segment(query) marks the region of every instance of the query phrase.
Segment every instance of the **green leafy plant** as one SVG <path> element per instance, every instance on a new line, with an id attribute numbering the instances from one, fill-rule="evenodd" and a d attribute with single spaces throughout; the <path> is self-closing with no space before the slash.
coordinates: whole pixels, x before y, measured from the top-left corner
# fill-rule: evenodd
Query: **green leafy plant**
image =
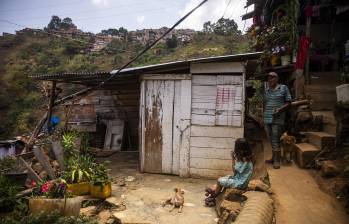
<path id="1" fill-rule="evenodd" d="M 96 166 L 96 164 L 94 160 L 91 156 L 85 155 L 79 155 L 81 156 L 72 157 L 68 160 L 67 169 L 63 175 L 63 178 L 69 183 L 78 183 L 86 181 L 90 181 L 91 175 Z"/>
<path id="2" fill-rule="evenodd" d="M 15 197 L 18 192 L 18 186 L 17 186 L 9 180 L 9 179 L 2 175 L 0 175 L 0 211 L 7 212 L 12 210 L 16 204 L 16 197 Z"/>
<path id="3" fill-rule="evenodd" d="M 78 133 L 76 132 L 70 131 L 72 132 L 67 132 L 63 134 L 62 139 L 62 145 L 64 149 L 64 153 L 66 158 L 71 158 L 69 157 L 73 156 L 77 155 L 78 152 L 76 144 L 76 141 L 78 137 Z"/>
<path id="4" fill-rule="evenodd" d="M 13 157 L 9 156 L 7 156 L 2 159 L 0 159 L 0 172 L 4 172 L 4 171 L 6 172 L 7 170 L 11 170 L 15 167 L 16 163 L 16 161 Z"/>
<path id="5" fill-rule="evenodd" d="M 107 167 L 107 163 L 105 162 L 103 163 L 101 163 L 97 164 L 91 177 L 91 183 L 94 185 L 102 185 L 111 182 L 111 178 L 109 176 Z"/>

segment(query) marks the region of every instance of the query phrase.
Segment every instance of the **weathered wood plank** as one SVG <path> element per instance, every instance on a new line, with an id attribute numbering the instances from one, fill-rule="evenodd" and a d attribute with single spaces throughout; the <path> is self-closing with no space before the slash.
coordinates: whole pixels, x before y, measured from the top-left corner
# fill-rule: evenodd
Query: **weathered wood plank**
<path id="1" fill-rule="evenodd" d="M 197 125 L 201 125 L 214 126 L 215 124 L 215 116 L 209 115 L 192 114 L 192 122 L 190 123 Z"/>
<path id="2" fill-rule="evenodd" d="M 230 170 L 226 170 L 208 169 L 204 169 L 190 168 L 190 176 L 193 177 L 200 178 L 202 177 L 216 179 L 221 176 L 230 175 L 232 175 L 232 171 Z"/>
<path id="3" fill-rule="evenodd" d="M 31 177 L 36 181 L 38 182 L 43 180 L 39 177 L 39 176 L 31 167 L 20 155 L 19 158 L 19 159 L 27 169 Z"/>
<path id="4" fill-rule="evenodd" d="M 192 78 L 192 82 L 193 86 L 199 85 L 204 86 L 216 86 L 217 82 L 217 77 L 214 75 L 193 75 Z"/>
<path id="5" fill-rule="evenodd" d="M 206 73 L 242 73 L 244 70 L 244 66 L 242 62 L 220 62 L 218 63 L 213 62 L 209 63 L 191 63 L 190 68 L 190 73 L 194 74 L 197 73 L 201 74 Z"/>
<path id="6" fill-rule="evenodd" d="M 191 130 L 191 136 L 194 137 L 209 137 L 236 138 L 234 139 L 238 138 L 243 137 L 243 129 L 241 128 L 227 127 L 216 126 L 212 127 L 208 127 L 202 126 L 192 125 Z"/>
<path id="7" fill-rule="evenodd" d="M 214 109 L 215 111 L 216 107 L 216 102 L 214 101 L 210 102 L 198 103 L 193 101 L 192 104 L 192 108 L 210 109 Z"/>
<path id="8" fill-rule="evenodd" d="M 243 76 L 241 75 L 217 75 L 217 85 L 242 85 L 243 80 Z"/>
<path id="9" fill-rule="evenodd" d="M 214 109 L 207 109 L 197 108 L 193 108 L 192 110 L 192 114 L 203 115 L 208 115 L 215 116 L 216 112 L 216 110 Z"/>
<path id="10" fill-rule="evenodd" d="M 49 161 L 46 156 L 41 150 L 39 147 L 35 146 L 34 145 L 33 150 L 34 154 L 36 158 L 40 163 L 43 167 L 51 179 L 55 179 L 56 177 L 55 173 Z"/>
<path id="11" fill-rule="evenodd" d="M 172 174 L 179 174 L 180 161 L 181 137 L 181 129 L 180 131 L 181 125 L 181 81 L 175 81 L 174 88 L 174 100 L 173 111 L 173 139 L 172 166 Z"/>
<path id="12" fill-rule="evenodd" d="M 62 171 L 65 169 L 64 162 L 64 153 L 63 148 L 60 141 L 53 141 L 52 144 L 52 149 L 57 160 L 59 164 L 61 172 Z"/>
<path id="13" fill-rule="evenodd" d="M 139 154 L 140 160 L 140 171 L 142 172 L 146 171 L 144 170 L 145 158 L 145 130 L 144 132 L 145 124 L 145 81 L 141 81 L 140 92 L 140 96 L 139 115 L 139 126 L 138 130 L 140 149 L 140 156 Z"/>
<path id="14" fill-rule="evenodd" d="M 198 158 L 217 159 L 226 159 L 231 157 L 231 153 L 232 149 L 223 149 L 209 148 L 205 148 L 191 147 L 190 150 L 190 158 Z"/>
<path id="15" fill-rule="evenodd" d="M 190 142 L 190 133 L 191 105 L 191 80 L 182 80 L 181 83 L 181 120 L 182 118 L 180 125 L 181 133 L 182 131 L 180 138 L 181 142 L 180 155 L 180 167 L 179 172 L 180 176 L 185 177 L 189 176 L 189 164 L 190 158 L 189 160 Z"/>
<path id="16" fill-rule="evenodd" d="M 143 80 L 190 80 L 191 78 L 191 74 L 145 74 L 141 76 L 142 81 Z"/>
<path id="17" fill-rule="evenodd" d="M 172 170 L 173 160 L 172 162 L 173 143 L 172 145 L 173 137 L 173 114 L 174 92 L 174 81 L 156 81 L 162 83 L 163 88 L 160 93 L 162 98 L 162 127 L 161 131 L 162 131 L 162 172 L 165 173 L 171 174 Z"/>
<path id="18" fill-rule="evenodd" d="M 197 85 L 192 87 L 192 97 L 195 98 L 203 98 L 207 97 L 212 98 L 213 96 L 215 100 L 216 96 L 217 88 L 215 85 L 208 86 L 202 85 Z"/>
<path id="19" fill-rule="evenodd" d="M 230 159 L 224 159 L 198 158 L 191 158 L 190 161 L 190 168 L 207 169 L 227 170 L 232 170 L 232 160 Z"/>
<path id="20" fill-rule="evenodd" d="M 220 148 L 228 148 L 233 149 L 235 141 L 235 139 L 233 138 L 221 138 L 203 137 L 193 137 L 192 135 L 190 143 L 191 148 L 192 147 L 201 147 Z"/>

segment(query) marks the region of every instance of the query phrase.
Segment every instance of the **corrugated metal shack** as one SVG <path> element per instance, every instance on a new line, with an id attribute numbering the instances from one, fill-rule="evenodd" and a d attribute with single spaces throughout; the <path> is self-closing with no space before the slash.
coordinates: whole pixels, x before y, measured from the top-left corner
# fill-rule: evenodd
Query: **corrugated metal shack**
<path id="1" fill-rule="evenodd" d="M 91 94 L 75 102 L 71 110 L 69 122 L 72 128 L 93 133 L 95 137 L 96 144 L 105 149 L 120 150 L 125 128 L 129 133 L 129 146 L 140 151 L 140 168 L 142 172 L 173 174 L 183 176 L 196 176 L 215 177 L 231 172 L 231 158 L 230 153 L 234 146 L 235 139 L 244 136 L 244 111 L 246 70 L 249 64 L 254 64 L 260 53 L 249 53 L 237 55 L 230 55 L 174 62 L 126 69 L 122 71 L 101 89 L 94 90 Z M 39 75 L 31 77 L 40 80 L 81 84 L 87 86 L 94 86 L 105 79 L 116 71 L 108 73 L 72 73 Z"/>

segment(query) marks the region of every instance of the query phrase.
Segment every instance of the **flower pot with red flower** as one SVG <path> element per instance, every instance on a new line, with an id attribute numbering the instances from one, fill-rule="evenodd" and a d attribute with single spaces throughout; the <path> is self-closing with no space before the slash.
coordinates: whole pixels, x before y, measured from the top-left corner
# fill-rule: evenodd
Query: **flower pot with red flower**
<path id="1" fill-rule="evenodd" d="M 31 213 L 36 214 L 43 212 L 50 213 L 55 211 L 60 213 L 61 215 L 68 216 L 78 216 L 80 212 L 81 200 L 77 198 L 71 198 L 70 194 L 67 190 L 67 186 L 65 181 L 62 179 L 51 181 L 33 182 L 31 186 L 35 186 L 33 190 L 33 196 L 29 200 L 29 209 Z"/>

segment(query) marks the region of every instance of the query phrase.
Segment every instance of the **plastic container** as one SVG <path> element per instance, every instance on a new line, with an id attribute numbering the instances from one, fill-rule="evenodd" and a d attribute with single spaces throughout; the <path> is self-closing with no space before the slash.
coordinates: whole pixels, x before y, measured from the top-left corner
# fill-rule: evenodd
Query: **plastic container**
<path id="1" fill-rule="evenodd" d="M 341 85 L 336 87 L 337 102 L 348 103 L 349 103 L 349 84 L 343 84 Z"/>
<path id="2" fill-rule="evenodd" d="M 111 183 L 107 183 L 102 185 L 101 184 L 95 185 L 91 184 L 90 188 L 90 192 L 92 197 L 97 198 L 103 199 L 107 198 L 111 196 Z"/>
<path id="3" fill-rule="evenodd" d="M 86 195 L 90 193 L 90 183 L 88 182 L 80 182 L 82 183 L 68 184 L 67 185 L 67 190 L 71 191 L 73 195 L 81 196 L 82 195 Z"/>
<path id="4" fill-rule="evenodd" d="M 34 214 L 38 214 L 42 212 L 48 213 L 56 211 L 58 211 L 61 215 L 66 216 L 79 216 L 81 205 L 81 200 L 78 198 L 55 199 L 53 199 L 43 198 L 37 197 L 39 198 L 30 198 L 29 201 L 29 208 L 30 212 Z"/>
<path id="5" fill-rule="evenodd" d="M 270 58 L 270 64 L 273 66 L 278 66 L 280 62 L 279 58 L 280 59 L 277 55 L 272 55 Z"/>

